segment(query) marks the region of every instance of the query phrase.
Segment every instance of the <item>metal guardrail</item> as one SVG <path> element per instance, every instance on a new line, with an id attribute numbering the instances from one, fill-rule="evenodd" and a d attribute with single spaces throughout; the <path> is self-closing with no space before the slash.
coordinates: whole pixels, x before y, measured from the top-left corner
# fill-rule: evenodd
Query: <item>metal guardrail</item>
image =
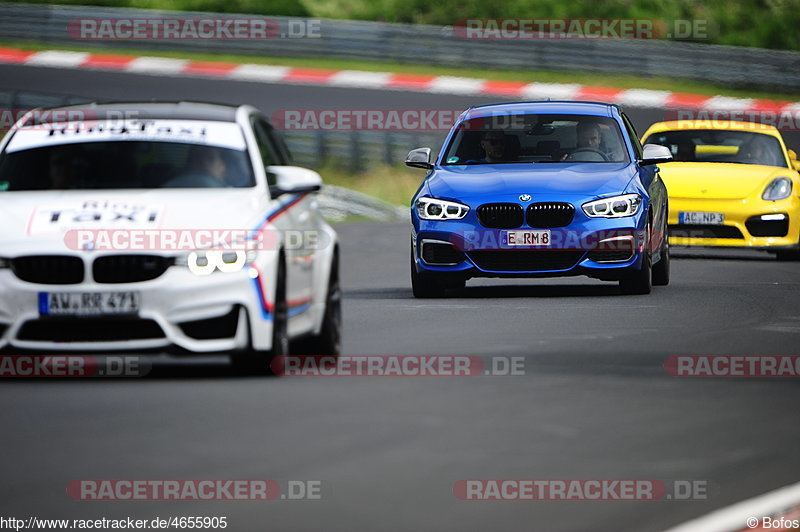
<path id="1" fill-rule="evenodd" d="M 498 69 L 576 71 L 696 79 L 738 87 L 788 91 L 800 90 L 800 53 L 796 52 L 654 40 L 560 39 L 498 41 L 459 39 L 450 27 L 323 19 L 320 24 L 320 38 L 279 38 L 268 40 L 235 40 L 213 41 L 184 40 L 154 41 L 77 41 L 68 34 L 67 23 L 77 18 L 163 18 L 168 17 L 265 18 L 259 16 L 160 11 L 120 8 L 0 3 L 0 41 L 33 41 L 66 45 L 79 43 L 108 48 L 130 48 L 158 50 L 216 52 L 297 57 L 326 57 L 450 66 L 484 67 Z M 271 17 L 281 25 L 281 33 L 287 32 L 290 17 Z"/>

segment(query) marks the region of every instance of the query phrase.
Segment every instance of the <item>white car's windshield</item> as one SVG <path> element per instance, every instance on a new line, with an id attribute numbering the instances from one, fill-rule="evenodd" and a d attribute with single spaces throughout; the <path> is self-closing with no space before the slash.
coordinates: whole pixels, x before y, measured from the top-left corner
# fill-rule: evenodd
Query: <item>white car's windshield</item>
<path id="1" fill-rule="evenodd" d="M 778 140 L 773 136 L 755 132 L 710 129 L 706 130 L 680 130 L 655 133 L 649 136 L 645 142 L 669 147 L 673 154 L 673 161 L 692 162 L 720 162 L 774 166 L 786 168 L 787 163 Z"/>
<path id="2" fill-rule="evenodd" d="M 254 177 L 241 132 L 236 124 L 181 121 L 160 123 L 152 121 L 147 126 L 132 124 L 110 126 L 106 124 L 72 125 L 59 129 L 51 126 L 22 129 L 15 132 L 0 161 L 0 191 L 99 189 L 254 187 Z"/>
<path id="3" fill-rule="evenodd" d="M 546 115 L 519 114 L 466 120 L 460 123 L 444 157 L 444 165 L 500 164 L 575 162 L 589 163 L 620 162 L 629 162 L 628 152 L 618 124 L 613 118 L 582 115 Z"/>

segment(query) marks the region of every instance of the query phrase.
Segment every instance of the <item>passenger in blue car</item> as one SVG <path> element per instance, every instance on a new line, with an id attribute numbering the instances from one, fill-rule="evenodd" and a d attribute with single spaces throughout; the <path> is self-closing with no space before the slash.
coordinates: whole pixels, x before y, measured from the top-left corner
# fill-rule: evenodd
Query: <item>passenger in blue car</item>
<path id="1" fill-rule="evenodd" d="M 519 151 L 519 141 L 516 136 L 505 134 L 502 131 L 490 130 L 484 132 L 481 136 L 480 146 L 486 156 L 479 159 L 468 161 L 468 163 L 476 162 L 489 163 L 499 163 L 514 162 L 517 160 Z"/>
<path id="2" fill-rule="evenodd" d="M 487 131 L 483 133 L 480 144 L 486 156 L 480 162 L 503 162 L 506 150 L 505 135 L 502 131 Z"/>

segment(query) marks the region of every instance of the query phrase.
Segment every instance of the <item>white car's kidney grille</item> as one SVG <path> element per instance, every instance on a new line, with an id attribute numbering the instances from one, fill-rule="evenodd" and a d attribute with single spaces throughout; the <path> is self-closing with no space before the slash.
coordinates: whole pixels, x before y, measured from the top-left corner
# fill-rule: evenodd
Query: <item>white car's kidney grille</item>
<path id="1" fill-rule="evenodd" d="M 92 264 L 92 275 L 96 283 L 110 284 L 142 282 L 158 278 L 174 263 L 174 259 L 155 255 L 112 255 L 96 258 Z M 77 257 L 53 255 L 22 256 L 10 260 L 10 266 L 15 275 L 23 281 L 40 284 L 65 285 L 83 283 L 85 275 L 83 259 Z"/>
<path id="2" fill-rule="evenodd" d="M 158 278 L 174 263 L 173 259 L 154 255 L 109 255 L 111 256 L 100 257 L 94 260 L 92 270 L 94 280 L 98 283 L 111 284 L 141 282 Z"/>
<path id="3" fill-rule="evenodd" d="M 61 285 L 82 283 L 84 279 L 84 262 L 78 257 L 53 255 L 43 256 L 27 256 L 11 259 L 10 264 L 11 269 L 18 278 L 24 281 L 33 283 Z"/>

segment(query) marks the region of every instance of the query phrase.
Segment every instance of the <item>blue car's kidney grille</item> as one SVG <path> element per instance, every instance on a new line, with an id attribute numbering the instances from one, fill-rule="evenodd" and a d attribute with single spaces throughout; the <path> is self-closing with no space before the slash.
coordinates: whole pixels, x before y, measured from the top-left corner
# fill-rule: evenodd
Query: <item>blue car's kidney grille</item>
<path id="1" fill-rule="evenodd" d="M 527 210 L 527 222 L 529 226 L 536 228 L 555 228 L 568 226 L 573 220 L 575 211 L 574 206 L 568 203 L 556 202 L 543 202 L 531 204 Z"/>
<path id="2" fill-rule="evenodd" d="M 584 250 L 479 250 L 468 253 L 469 258 L 480 268 L 486 271 L 507 272 L 520 272 L 525 271 L 530 272 L 543 271 L 564 270 L 572 268 L 581 258 L 584 253 Z"/>
<path id="3" fill-rule="evenodd" d="M 521 205 L 510 203 L 493 203 L 481 205 L 477 210 L 478 219 L 483 227 L 498 229 L 508 229 L 520 227 L 523 222 L 523 211 Z"/>

